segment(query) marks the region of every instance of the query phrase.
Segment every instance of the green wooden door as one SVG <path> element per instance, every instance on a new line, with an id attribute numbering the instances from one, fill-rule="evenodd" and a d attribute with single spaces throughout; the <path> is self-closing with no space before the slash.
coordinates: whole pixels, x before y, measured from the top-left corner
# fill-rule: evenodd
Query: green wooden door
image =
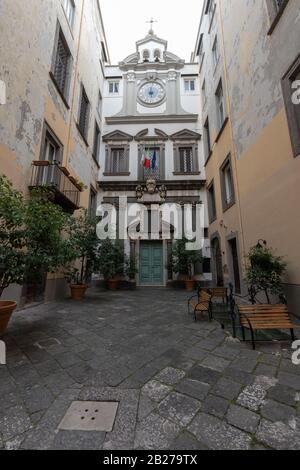
<path id="1" fill-rule="evenodd" d="M 140 247 L 140 267 L 139 272 L 140 280 L 140 284 L 147 285 L 163 285 L 163 246 L 162 242 L 141 242 Z"/>

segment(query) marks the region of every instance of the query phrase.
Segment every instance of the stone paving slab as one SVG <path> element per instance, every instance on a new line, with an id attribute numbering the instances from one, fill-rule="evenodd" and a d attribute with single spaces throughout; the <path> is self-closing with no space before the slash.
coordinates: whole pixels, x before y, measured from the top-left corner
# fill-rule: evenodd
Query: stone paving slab
<path id="1" fill-rule="evenodd" d="M 251 344 L 235 340 L 215 322 L 203 320 L 195 323 L 186 310 L 187 292 L 150 288 L 128 292 L 112 292 L 89 290 L 86 301 L 76 302 L 67 299 L 16 312 L 4 338 L 7 345 L 7 365 L 0 368 L 0 449 L 152 449 L 187 450 L 228 449 L 300 449 L 300 366 L 292 365 L 290 343 L 258 343 L 257 351 L 252 351 Z M 59 426 L 72 401 L 118 401 L 118 409 L 112 432 L 90 432 L 58 430 Z"/>

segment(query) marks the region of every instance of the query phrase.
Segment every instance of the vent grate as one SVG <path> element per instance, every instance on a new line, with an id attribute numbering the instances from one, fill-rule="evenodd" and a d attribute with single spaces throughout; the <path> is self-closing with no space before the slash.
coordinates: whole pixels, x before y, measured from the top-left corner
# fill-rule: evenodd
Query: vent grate
<path id="1" fill-rule="evenodd" d="M 95 431 L 110 432 L 112 431 L 118 407 L 118 402 L 103 402 L 81 401 L 73 401 L 65 415 L 58 428 L 59 430 L 86 431 Z"/>

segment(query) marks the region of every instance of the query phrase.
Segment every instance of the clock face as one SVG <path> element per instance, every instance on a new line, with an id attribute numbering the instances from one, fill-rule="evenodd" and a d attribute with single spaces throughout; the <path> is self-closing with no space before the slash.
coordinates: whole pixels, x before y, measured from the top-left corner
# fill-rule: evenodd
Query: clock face
<path id="1" fill-rule="evenodd" d="M 140 100 L 144 103 L 148 105 L 154 105 L 160 103 L 165 97 L 165 91 L 163 87 L 159 83 L 153 82 L 148 82 L 141 87 L 138 94 Z"/>

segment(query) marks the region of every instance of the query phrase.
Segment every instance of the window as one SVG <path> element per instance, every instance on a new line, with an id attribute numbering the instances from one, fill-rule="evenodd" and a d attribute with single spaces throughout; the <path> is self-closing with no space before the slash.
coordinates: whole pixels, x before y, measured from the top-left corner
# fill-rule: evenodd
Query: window
<path id="1" fill-rule="evenodd" d="M 81 95 L 79 111 L 78 127 L 81 134 L 84 138 L 86 142 L 87 139 L 88 128 L 89 122 L 89 114 L 90 104 L 84 87 L 82 85 L 81 91 Z"/>
<path id="2" fill-rule="evenodd" d="M 102 95 L 100 91 L 99 90 L 98 99 L 97 107 L 97 111 L 99 115 L 100 118 L 102 115 L 102 102 L 103 104 Z"/>
<path id="3" fill-rule="evenodd" d="M 45 129 L 44 138 L 44 142 L 42 146 L 41 160 L 45 160 L 51 163 L 61 163 L 62 159 L 62 147 L 58 140 L 53 133 L 47 126 Z"/>
<path id="4" fill-rule="evenodd" d="M 112 166 L 112 172 L 115 173 L 121 173 L 125 171 L 125 149 L 123 148 L 116 148 L 111 151 Z"/>
<path id="5" fill-rule="evenodd" d="M 216 93 L 216 97 L 217 111 L 219 127 L 220 129 L 223 125 L 225 120 L 225 108 L 223 90 L 222 81 L 220 81 Z"/>
<path id="6" fill-rule="evenodd" d="M 156 62 L 160 62 L 161 56 L 161 51 L 158 49 L 157 48 L 154 52 L 154 58 Z"/>
<path id="7" fill-rule="evenodd" d="M 96 161 L 97 162 L 99 161 L 99 157 L 100 141 L 100 130 L 98 125 L 96 121 L 95 125 L 94 140 L 93 153 L 93 157 Z"/>
<path id="8" fill-rule="evenodd" d="M 273 32 L 281 17 L 289 1 L 290 0 L 266 0 L 270 18 L 271 20 L 271 24 L 270 28 L 268 32 L 269 36 Z"/>
<path id="9" fill-rule="evenodd" d="M 150 58 L 150 54 L 149 50 L 144 50 L 143 53 L 143 61 L 145 62 L 149 62 Z"/>
<path id="10" fill-rule="evenodd" d="M 211 148 L 210 129 L 209 120 L 208 117 L 204 125 L 204 136 L 205 154 L 205 158 L 207 161 L 211 153 Z"/>
<path id="11" fill-rule="evenodd" d="M 202 90 L 202 102 L 203 108 L 205 107 L 207 100 L 206 84 L 206 80 L 203 81 Z"/>
<path id="12" fill-rule="evenodd" d="M 115 145 L 111 144 L 107 144 L 105 148 L 105 169 L 104 176 L 118 175 L 121 176 L 129 176 L 129 162 L 130 148 L 130 144 L 125 145 L 121 145 L 116 143 Z"/>
<path id="13" fill-rule="evenodd" d="M 173 152 L 174 150 L 174 175 L 199 175 L 198 149 L 198 143 L 191 144 L 187 144 L 183 143 L 174 143 Z"/>
<path id="14" fill-rule="evenodd" d="M 195 80 L 193 79 L 188 79 L 184 80 L 184 86 L 185 92 L 194 92 L 195 90 Z"/>
<path id="15" fill-rule="evenodd" d="M 208 187 L 208 204 L 209 220 L 210 224 L 214 221 L 216 220 L 217 216 L 216 206 L 215 193 L 214 183 L 212 182 Z"/>
<path id="16" fill-rule="evenodd" d="M 96 215 L 97 207 L 97 194 L 96 190 L 92 187 L 90 189 L 89 209 L 89 212 L 91 216 L 95 216 Z"/>
<path id="17" fill-rule="evenodd" d="M 193 171 L 193 148 L 191 147 L 180 147 L 179 150 L 180 171 L 182 173 L 192 173 Z"/>
<path id="18" fill-rule="evenodd" d="M 71 54 L 64 36 L 60 27 L 58 27 L 56 43 L 53 61 L 51 73 L 51 76 L 56 86 L 62 97 L 66 100 L 68 95 L 70 79 L 71 64 L 72 58 Z"/>
<path id="19" fill-rule="evenodd" d="M 49 126 L 45 122 L 44 126 L 42 136 L 40 156 L 40 160 L 47 161 L 52 165 L 55 164 L 61 164 L 63 156 L 63 146 Z M 57 176 L 53 170 L 46 166 L 36 167 L 36 176 L 38 185 L 47 185 L 53 183 L 53 178 Z"/>
<path id="20" fill-rule="evenodd" d="M 215 67 L 216 67 L 219 61 L 220 57 L 219 47 L 218 43 L 218 39 L 216 36 L 213 46 L 212 51 L 213 59 L 213 63 Z"/>
<path id="21" fill-rule="evenodd" d="M 233 205 L 235 201 L 234 190 L 232 171 L 231 164 L 231 158 L 229 155 L 225 161 L 222 166 L 220 172 L 221 170 L 221 186 L 222 192 L 223 208 L 224 212 L 226 210 Z"/>
<path id="22" fill-rule="evenodd" d="M 105 45 L 103 41 L 101 41 L 101 54 L 102 62 L 106 63 L 108 62 L 108 58 Z"/>
<path id="23" fill-rule="evenodd" d="M 110 81 L 109 84 L 109 93 L 112 94 L 119 94 L 119 81 Z"/>
<path id="24" fill-rule="evenodd" d="M 63 4 L 64 10 L 70 26 L 72 27 L 74 23 L 75 13 L 75 5 L 74 0 L 63 0 Z"/>
<path id="25" fill-rule="evenodd" d="M 209 24 L 211 25 L 214 15 L 216 6 L 215 1 L 216 0 L 208 0 L 206 10 L 206 14 L 208 14 L 209 20 Z"/>
<path id="26" fill-rule="evenodd" d="M 296 157 L 300 155 L 300 87 L 300 55 L 284 77 L 282 82 L 285 101 L 286 110 L 287 114 L 290 133 L 294 156 Z"/>
<path id="27" fill-rule="evenodd" d="M 197 55 L 199 59 L 199 63 L 202 64 L 202 62 L 204 55 L 204 49 L 203 38 L 203 34 L 201 34 L 197 51 Z"/>

